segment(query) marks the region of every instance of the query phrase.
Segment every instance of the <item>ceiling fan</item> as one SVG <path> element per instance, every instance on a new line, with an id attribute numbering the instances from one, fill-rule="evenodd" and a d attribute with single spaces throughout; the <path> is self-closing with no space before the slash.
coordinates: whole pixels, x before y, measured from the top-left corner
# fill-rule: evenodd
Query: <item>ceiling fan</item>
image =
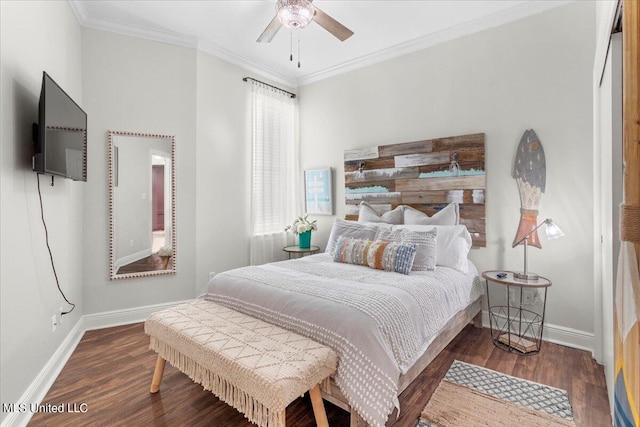
<path id="1" fill-rule="evenodd" d="M 282 26 L 292 29 L 299 29 L 303 28 L 313 20 L 314 21 L 341 41 L 346 40 L 355 33 L 319 9 L 315 6 L 311 4 L 313 0 L 278 0 L 276 4 L 276 15 L 258 38 L 256 42 L 265 43 L 271 42 L 274 37 Z"/>

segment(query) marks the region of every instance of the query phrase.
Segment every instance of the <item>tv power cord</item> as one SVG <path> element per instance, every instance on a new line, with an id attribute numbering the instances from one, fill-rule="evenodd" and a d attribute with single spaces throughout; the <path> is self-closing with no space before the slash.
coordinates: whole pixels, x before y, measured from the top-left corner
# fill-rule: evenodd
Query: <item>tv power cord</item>
<path id="1" fill-rule="evenodd" d="M 71 306 L 70 310 L 61 312 L 61 315 L 65 315 L 71 313 L 74 309 L 76 305 L 68 300 L 61 288 L 55 267 L 52 252 L 49 243 L 48 231 L 47 226 L 45 221 L 43 205 L 41 192 L 40 187 L 40 177 L 41 173 L 37 173 L 37 186 L 40 205 L 41 217 L 44 228 L 45 234 L 45 240 L 46 244 L 49 254 L 54 275 L 57 287 L 60 293 L 66 302 Z M 53 176 L 52 178 L 52 186 L 53 184 Z"/>

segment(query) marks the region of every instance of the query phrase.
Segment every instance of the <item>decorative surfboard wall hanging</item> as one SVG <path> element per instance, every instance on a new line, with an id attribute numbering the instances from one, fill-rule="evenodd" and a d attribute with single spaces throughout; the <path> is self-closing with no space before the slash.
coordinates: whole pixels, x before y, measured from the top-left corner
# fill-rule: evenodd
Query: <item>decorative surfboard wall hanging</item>
<path id="1" fill-rule="evenodd" d="M 525 244 L 523 238 L 536 227 L 541 194 L 545 192 L 546 178 L 546 164 L 544 152 L 542 145 L 534 130 L 530 129 L 524 132 L 518 147 L 512 175 L 516 181 L 521 201 L 521 216 L 517 232 L 513 242 L 514 247 L 518 241 L 523 240 L 520 244 Z M 528 245 L 541 248 L 537 230 L 527 238 Z"/>

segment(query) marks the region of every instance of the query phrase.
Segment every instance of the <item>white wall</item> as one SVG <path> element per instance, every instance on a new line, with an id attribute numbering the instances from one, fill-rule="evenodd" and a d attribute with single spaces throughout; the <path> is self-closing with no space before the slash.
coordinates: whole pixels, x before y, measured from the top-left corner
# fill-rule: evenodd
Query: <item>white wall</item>
<path id="1" fill-rule="evenodd" d="M 542 237 L 543 250 L 529 249 L 529 269 L 554 281 L 549 293 L 546 321 L 559 327 L 576 329 L 583 339 L 593 332 L 593 278 L 591 264 L 593 260 L 592 77 L 595 37 L 595 7 L 593 2 L 576 2 L 528 18 L 303 87 L 300 91 L 302 169 L 327 166 L 336 168 L 335 191 L 337 216 L 344 216 L 343 150 L 347 149 L 480 132 L 486 133 L 487 205 L 487 248 L 472 250 L 471 257 L 479 269 L 523 269 L 523 248 L 510 248 L 518 225 L 520 204 L 517 186 L 511 175 L 516 148 L 524 130 L 533 128 L 541 140 L 546 154 L 547 188 L 541 199 L 539 221 L 551 216 L 567 236 L 551 242 Z M 319 217 L 318 244 L 327 239 L 333 217 Z"/>
<path id="2" fill-rule="evenodd" d="M 219 272 L 249 264 L 249 240 L 250 226 L 249 222 L 251 146 L 249 84 L 241 80 L 248 73 L 243 69 L 205 53 L 198 53 L 197 70 L 198 85 L 197 104 L 197 127 L 198 153 L 196 161 L 197 179 L 197 220 L 196 251 L 197 262 L 196 277 L 196 293 L 202 293 L 209 278 L 209 272 Z"/>
<path id="3" fill-rule="evenodd" d="M 89 133 L 98 143 L 89 152 L 89 173 L 102 177 L 90 186 L 85 203 L 85 247 L 87 260 L 84 276 L 87 314 L 193 298 L 204 290 L 209 279 L 209 272 L 219 272 L 249 264 L 249 209 L 251 148 L 250 117 L 250 85 L 241 79 L 252 74 L 243 69 L 205 53 L 190 49 L 93 29 L 84 28 L 83 33 L 83 71 L 86 105 L 89 117 Z M 176 135 L 177 227 L 178 275 L 112 282 L 108 280 L 108 223 L 107 151 L 106 134 L 108 129 Z"/>
<path id="4" fill-rule="evenodd" d="M 84 215 L 84 239 L 85 263 L 83 276 L 85 313 L 89 314 L 189 299 L 194 297 L 195 260 L 196 175 L 194 165 L 196 161 L 196 50 L 93 29 L 82 28 L 83 88 L 88 119 L 89 137 L 88 167 L 89 181 L 85 192 Z M 116 130 L 158 134 L 175 135 L 176 145 L 177 225 L 177 274 L 137 279 L 109 281 L 108 149 L 107 130 Z"/>
<path id="5" fill-rule="evenodd" d="M 32 144 L 31 124 L 38 121 L 38 105 L 43 69 L 83 107 L 81 63 L 81 29 L 68 3 L 44 1 L 12 2 L 1 1 L 0 6 L 1 97 L 0 132 L 0 204 L 2 208 L 0 220 L 1 249 L 0 254 L 0 300 L 1 370 L 0 401 L 4 403 L 17 403 L 20 397 L 51 357 L 84 312 L 82 280 L 83 253 L 82 249 L 83 191 L 87 184 L 56 177 L 54 187 L 50 187 L 50 178 L 42 176 L 41 187 L 50 243 L 61 286 L 69 299 L 77 304 L 76 309 L 66 317 L 55 333 L 51 333 L 51 316 L 57 313 L 59 307 L 69 308 L 58 293 L 45 242 L 44 230 L 41 222 L 35 173 L 31 169 Z M 9 415 L 3 411 L 0 419 L 4 420 Z"/>
<path id="6" fill-rule="evenodd" d="M 197 258 L 196 293 L 202 293 L 208 281 L 210 272 L 220 272 L 249 264 L 251 168 L 251 84 L 242 80 L 245 75 L 274 84 L 268 80 L 206 53 L 198 53 L 197 128 L 197 157 L 196 161 L 197 179 L 197 217 L 196 254 Z"/>

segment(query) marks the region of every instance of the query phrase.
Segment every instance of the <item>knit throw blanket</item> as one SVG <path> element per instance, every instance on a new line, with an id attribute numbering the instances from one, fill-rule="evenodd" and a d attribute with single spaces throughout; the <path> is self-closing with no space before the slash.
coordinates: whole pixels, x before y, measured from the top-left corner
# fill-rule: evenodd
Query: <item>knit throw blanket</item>
<path id="1" fill-rule="evenodd" d="M 284 410 L 291 402 L 311 388 L 325 380 L 336 370 L 337 358 L 333 350 L 307 338 L 209 301 L 199 300 L 154 313 L 145 321 L 145 332 L 150 335 L 150 348 L 193 380 L 244 414 L 251 421 L 263 427 L 281 427 L 285 425 Z"/>
<path id="2" fill-rule="evenodd" d="M 242 268 L 219 274 L 209 284 L 209 290 L 205 298 L 307 337 L 331 348 L 337 353 L 339 362 L 334 379 L 351 406 L 369 425 L 383 427 L 394 407 L 400 407 L 397 396 L 399 376 L 406 372 L 424 352 L 441 327 L 456 313 L 480 296 L 483 288 L 477 277 L 477 271 L 471 262 L 469 274 L 465 275 L 450 268 L 437 268 L 434 272 L 406 275 L 359 266 L 332 262 L 328 255 L 322 254 L 284 262 Z"/>

